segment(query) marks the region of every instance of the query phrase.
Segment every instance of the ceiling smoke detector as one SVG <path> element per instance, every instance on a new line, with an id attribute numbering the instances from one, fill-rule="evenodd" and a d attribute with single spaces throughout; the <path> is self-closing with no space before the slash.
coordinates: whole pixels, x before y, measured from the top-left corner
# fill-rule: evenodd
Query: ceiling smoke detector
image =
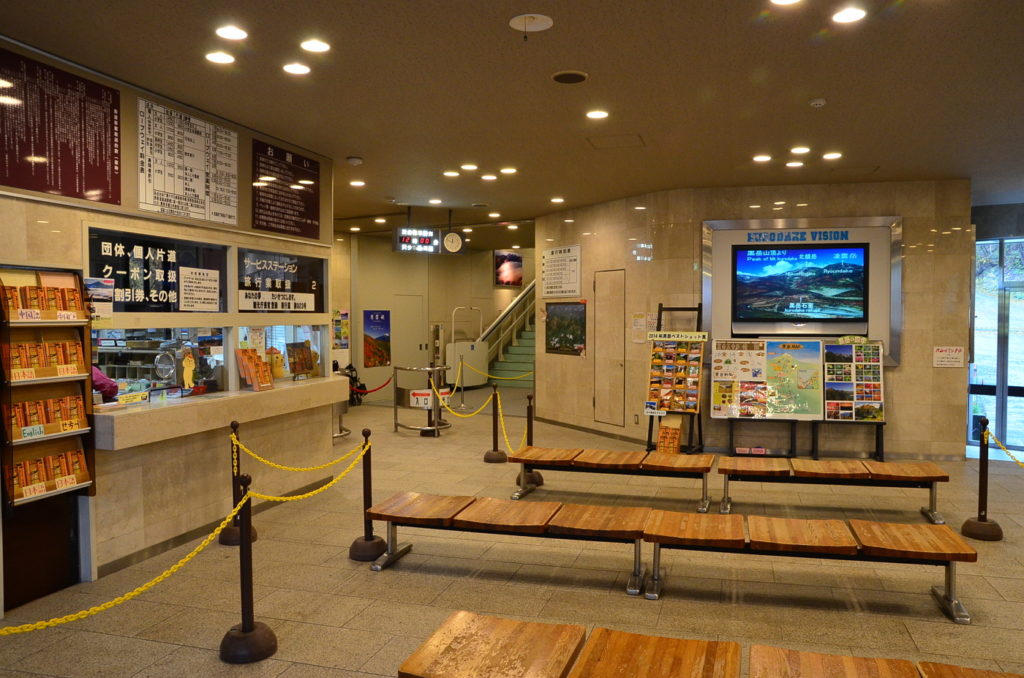
<path id="1" fill-rule="evenodd" d="M 347 163 L 353 166 L 358 166 L 362 165 L 364 161 L 362 157 L 358 156 L 349 156 L 345 158 Z"/>
<path id="2" fill-rule="evenodd" d="M 820 97 L 818 98 L 814 98 L 809 100 L 808 104 L 813 108 L 820 108 L 824 107 L 827 103 L 826 99 Z"/>
<path id="3" fill-rule="evenodd" d="M 531 13 L 515 16 L 509 21 L 509 25 L 512 29 L 526 33 L 539 32 L 547 30 L 553 26 L 553 21 L 551 17 L 540 14 Z"/>

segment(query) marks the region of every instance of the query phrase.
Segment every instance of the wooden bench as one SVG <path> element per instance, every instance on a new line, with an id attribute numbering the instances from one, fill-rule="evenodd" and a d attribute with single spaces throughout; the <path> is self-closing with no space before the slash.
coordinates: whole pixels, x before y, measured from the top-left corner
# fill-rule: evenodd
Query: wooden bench
<path id="1" fill-rule="evenodd" d="M 508 456 L 509 462 L 522 464 L 518 480 L 519 488 L 510 496 L 514 500 L 520 499 L 536 489 L 536 471 L 544 470 L 683 478 L 700 478 L 702 482 L 702 492 L 696 510 L 702 513 L 707 512 L 710 502 L 708 491 L 708 477 L 714 462 L 714 455 L 708 454 L 689 455 L 659 452 L 633 451 L 615 451 L 575 448 L 544 448 L 531 445 Z"/>
<path id="2" fill-rule="evenodd" d="M 724 477 L 723 494 L 720 507 L 721 513 L 730 513 L 732 506 L 729 488 L 730 481 L 739 481 L 773 483 L 825 484 L 836 485 L 912 488 L 929 489 L 929 506 L 919 510 L 933 524 L 945 524 L 944 519 L 937 510 L 937 482 L 948 482 L 950 476 L 933 462 L 888 462 L 853 460 L 821 460 L 763 457 L 720 457 L 717 471 Z"/>
<path id="3" fill-rule="evenodd" d="M 762 645 L 752 645 L 750 651 L 749 678 L 817 678 L 824 676 L 839 678 L 878 678 L 882 676 L 889 678 L 1020 678 L 1020 674 L 1014 674 L 929 662 L 920 662 L 916 665 L 909 660 L 861 657 L 828 654 L 794 650 Z"/>
<path id="4" fill-rule="evenodd" d="M 645 594 L 648 599 L 659 599 L 663 583 L 660 562 L 661 548 L 864 561 L 930 565 L 945 567 L 945 587 L 933 587 L 932 593 L 942 610 L 956 623 L 970 624 L 970 616 L 956 596 L 956 562 L 976 562 L 978 553 L 946 525 L 914 525 L 855 520 L 811 520 L 774 518 L 751 516 L 746 519 L 747 537 L 744 533 L 742 516 L 730 514 L 689 514 L 655 510 L 650 514 L 643 539 L 654 544 L 651 578 Z"/>
<path id="5" fill-rule="evenodd" d="M 651 509 L 641 508 L 575 505 L 555 502 L 522 502 L 490 498 L 452 497 L 405 492 L 395 495 L 366 510 L 368 519 L 386 521 L 386 551 L 370 565 L 373 571 L 381 571 L 396 562 L 412 549 L 411 543 L 398 543 L 397 526 L 424 527 L 434 529 L 486 533 L 496 533 L 634 544 L 633 567 L 626 586 L 627 595 L 639 595 L 643 589 L 646 573 L 641 557 L 641 548 L 644 531 Z"/>

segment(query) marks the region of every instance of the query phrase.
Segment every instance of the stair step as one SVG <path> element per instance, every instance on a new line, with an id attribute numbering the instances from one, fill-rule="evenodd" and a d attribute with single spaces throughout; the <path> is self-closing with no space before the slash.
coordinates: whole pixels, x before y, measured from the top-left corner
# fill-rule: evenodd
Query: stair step
<path id="1" fill-rule="evenodd" d="M 523 346 L 535 346 L 535 338 L 528 338 L 520 337 L 518 340 L 518 345 Z"/>
<path id="2" fill-rule="evenodd" d="M 490 380 L 490 383 L 499 386 L 499 388 L 513 388 L 534 389 L 534 383 L 533 379 L 528 379 L 524 378 L 519 380 Z"/>
<path id="3" fill-rule="evenodd" d="M 535 339 L 536 335 L 536 331 L 521 331 L 518 335 L 520 339 Z"/>
<path id="4" fill-rule="evenodd" d="M 535 346 L 525 346 L 521 345 L 519 346 L 507 346 L 504 352 L 508 354 L 523 355 L 529 355 L 531 356 L 535 355 Z"/>
<path id="5" fill-rule="evenodd" d="M 520 373 L 534 370 L 535 363 L 524 361 L 497 361 L 491 365 L 491 373 L 496 370 L 516 371 Z"/>

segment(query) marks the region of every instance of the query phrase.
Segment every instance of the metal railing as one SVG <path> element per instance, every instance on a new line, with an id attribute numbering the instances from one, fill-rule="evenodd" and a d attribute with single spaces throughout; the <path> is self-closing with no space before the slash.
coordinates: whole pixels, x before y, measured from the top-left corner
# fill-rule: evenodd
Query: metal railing
<path id="1" fill-rule="evenodd" d="M 505 349 L 510 345 L 518 345 L 518 333 L 521 329 L 527 331 L 531 329 L 535 312 L 535 290 L 536 280 L 529 283 L 523 290 L 509 305 L 481 334 L 477 341 L 488 341 L 488 364 L 492 363 L 496 359 L 503 359 Z"/>

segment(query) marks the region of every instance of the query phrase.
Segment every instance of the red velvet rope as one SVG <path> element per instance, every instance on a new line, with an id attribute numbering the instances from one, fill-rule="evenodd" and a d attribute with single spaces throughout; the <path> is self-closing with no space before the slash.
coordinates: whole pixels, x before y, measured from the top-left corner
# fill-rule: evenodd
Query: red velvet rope
<path id="1" fill-rule="evenodd" d="M 350 385 L 350 390 L 357 393 L 364 394 L 372 393 L 376 391 L 380 390 L 390 384 L 394 376 L 392 376 L 385 382 L 380 386 L 373 389 L 367 390 L 359 389 L 355 387 Z"/>

